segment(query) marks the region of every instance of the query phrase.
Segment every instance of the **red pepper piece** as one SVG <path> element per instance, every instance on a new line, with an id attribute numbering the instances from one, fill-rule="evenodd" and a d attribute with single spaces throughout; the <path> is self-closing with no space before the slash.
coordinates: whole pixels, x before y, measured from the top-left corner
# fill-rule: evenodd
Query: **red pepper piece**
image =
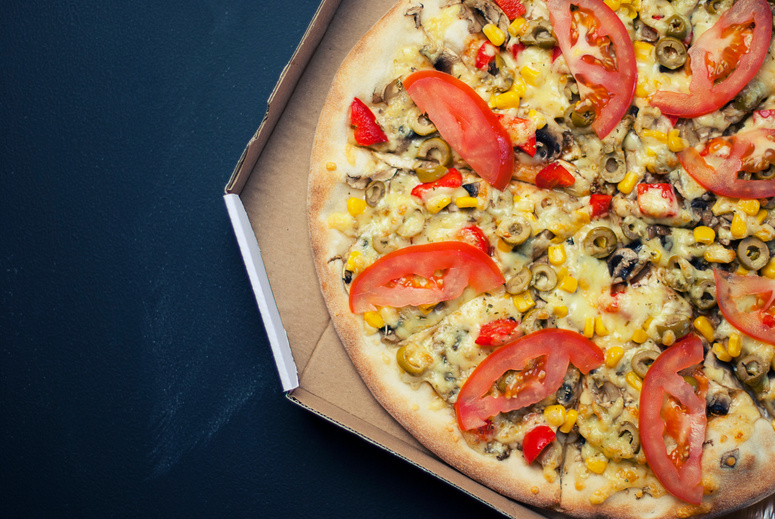
<path id="1" fill-rule="evenodd" d="M 532 463 L 546 446 L 550 444 L 556 438 L 556 434 L 548 425 L 538 425 L 529 431 L 525 436 L 523 442 L 523 454 L 528 464 Z"/>
<path id="2" fill-rule="evenodd" d="M 458 237 L 463 241 L 472 245 L 483 251 L 484 253 L 489 255 L 491 251 L 491 247 L 489 241 L 483 231 L 477 225 L 472 225 L 463 228 L 457 233 Z"/>
<path id="3" fill-rule="evenodd" d="M 373 113 L 361 100 L 355 97 L 351 105 L 351 112 L 350 117 L 351 123 L 355 128 L 354 136 L 356 141 L 359 145 L 367 146 L 388 141 L 387 136 L 376 121 L 376 117 Z"/>
<path id="4" fill-rule="evenodd" d="M 590 196 L 590 204 L 592 208 L 592 217 L 599 217 L 607 214 L 609 210 L 610 204 L 613 196 L 608 195 L 598 194 L 594 194 Z"/>
<path id="5" fill-rule="evenodd" d="M 511 49 L 514 58 L 517 59 L 519 55 L 522 51 L 526 49 L 526 45 L 520 42 L 512 46 Z"/>
<path id="6" fill-rule="evenodd" d="M 551 59 L 552 63 L 554 63 L 557 58 L 562 54 L 561 48 L 559 46 L 555 46 L 553 49 Z"/>
<path id="7" fill-rule="evenodd" d="M 656 183 L 652 184 L 642 183 L 637 185 L 637 198 L 639 209 L 644 215 L 657 218 L 671 217 L 677 215 L 679 211 L 678 203 L 672 185 L 668 183 Z"/>
<path id="8" fill-rule="evenodd" d="M 454 168 L 450 168 L 444 176 L 435 181 L 417 185 L 411 192 L 412 195 L 417 197 L 423 199 L 428 192 L 438 188 L 448 187 L 455 188 L 462 186 L 462 176 L 460 172 Z"/>
<path id="9" fill-rule="evenodd" d="M 480 47 L 477 54 L 475 65 L 478 68 L 483 70 L 489 67 L 489 64 L 494 60 L 496 55 L 498 51 L 496 47 L 491 43 L 489 41 L 485 41 Z"/>
<path id="10" fill-rule="evenodd" d="M 539 188 L 550 189 L 557 187 L 571 187 L 575 182 L 574 176 L 558 163 L 554 162 L 543 168 L 536 176 L 536 184 Z"/>
<path id="11" fill-rule="evenodd" d="M 504 12 L 510 20 L 512 20 L 526 13 L 526 8 L 520 0 L 495 0 L 495 2 Z"/>
<path id="12" fill-rule="evenodd" d="M 481 327 L 479 335 L 476 339 L 475 343 L 482 346 L 500 346 L 518 337 L 517 327 L 519 323 L 514 319 L 510 318 L 506 318 L 488 322 Z"/>
<path id="13" fill-rule="evenodd" d="M 532 157 L 535 156 L 537 149 L 537 139 L 535 134 L 532 134 L 525 143 L 518 146 L 520 149 Z"/>

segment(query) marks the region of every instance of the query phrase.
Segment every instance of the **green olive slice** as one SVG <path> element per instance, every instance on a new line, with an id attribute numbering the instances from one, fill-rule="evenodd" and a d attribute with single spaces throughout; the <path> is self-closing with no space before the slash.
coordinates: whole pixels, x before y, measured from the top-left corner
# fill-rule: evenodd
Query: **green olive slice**
<path id="1" fill-rule="evenodd" d="M 531 285 L 540 291 L 549 291 L 554 289 L 557 284 L 557 274 L 551 266 L 541 263 L 536 263 L 531 268 L 532 278 Z"/>
<path id="2" fill-rule="evenodd" d="M 545 328 L 556 328 L 556 319 L 553 313 L 545 307 L 543 308 L 535 308 L 529 311 L 525 316 L 522 323 L 523 331 L 526 335 Z"/>
<path id="3" fill-rule="evenodd" d="M 754 237 L 749 237 L 742 240 L 739 244 L 737 250 L 738 259 L 745 268 L 751 270 L 758 270 L 764 267 L 768 263 L 770 256 L 768 245 L 758 238 Z"/>
<path id="4" fill-rule="evenodd" d="M 674 70 L 680 68 L 686 62 L 687 56 L 686 46 L 679 40 L 672 37 L 664 37 L 658 41 L 655 49 L 657 61 L 663 66 L 669 69 Z"/>
<path id="5" fill-rule="evenodd" d="M 626 166 L 624 154 L 621 150 L 617 150 L 608 154 L 603 157 L 600 175 L 605 182 L 617 184 L 623 180 L 626 174 Z"/>
<path id="6" fill-rule="evenodd" d="M 371 181 L 367 186 L 365 192 L 365 200 L 368 205 L 372 207 L 375 207 L 385 194 L 386 190 L 385 184 L 381 181 Z"/>
<path id="7" fill-rule="evenodd" d="M 717 298 L 716 285 L 714 281 L 710 279 L 703 279 L 694 284 L 691 288 L 689 294 L 692 302 L 699 310 L 708 310 L 717 305 Z"/>
<path id="8" fill-rule="evenodd" d="M 415 166 L 415 171 L 418 178 L 421 182 L 426 183 L 435 181 L 444 176 L 448 172 L 448 168 L 443 165 L 426 163 L 426 164 Z"/>
<path id="9" fill-rule="evenodd" d="M 496 229 L 496 234 L 507 243 L 513 245 L 518 245 L 523 243 L 529 238 L 532 233 L 532 226 L 525 216 L 515 216 L 502 220 Z"/>
<path id="10" fill-rule="evenodd" d="M 506 290 L 509 294 L 515 295 L 523 293 L 529 288 L 532 278 L 532 272 L 527 267 L 523 267 L 521 270 L 507 281 L 505 286 Z"/>
<path id="11" fill-rule="evenodd" d="M 632 371 L 641 378 L 645 377 L 648 370 L 658 356 L 658 352 L 654 350 L 641 350 L 632 357 L 631 362 Z"/>
<path id="12" fill-rule="evenodd" d="M 417 157 L 427 160 L 432 160 L 443 166 L 450 166 L 452 159 L 452 155 L 449 145 L 442 139 L 438 137 L 434 137 L 423 142 L 418 149 L 417 153 Z"/>
<path id="13" fill-rule="evenodd" d="M 590 104 L 582 104 L 580 103 L 571 111 L 570 118 L 574 127 L 579 128 L 587 128 L 593 123 L 596 118 L 596 113 L 593 106 Z"/>
<path id="14" fill-rule="evenodd" d="M 753 175 L 755 179 L 760 180 L 770 180 L 775 179 L 775 167 L 770 167 L 761 171 L 755 172 Z"/>
<path id="15" fill-rule="evenodd" d="M 666 19 L 666 23 L 667 27 L 666 32 L 667 36 L 682 40 L 687 36 L 689 29 L 689 22 L 681 15 L 675 14 Z"/>
<path id="16" fill-rule="evenodd" d="M 669 258 L 665 275 L 665 281 L 667 285 L 676 290 L 683 292 L 688 291 L 694 281 L 695 273 L 695 269 L 686 259 L 677 255 L 674 255 Z"/>
<path id="17" fill-rule="evenodd" d="M 607 227 L 596 227 L 589 232 L 584 239 L 583 244 L 584 250 L 590 255 L 596 258 L 603 258 L 609 256 L 616 248 L 618 240 L 613 230 Z"/>
<path id="18" fill-rule="evenodd" d="M 433 360 L 431 356 L 422 348 L 412 343 L 409 343 L 399 348 L 396 354 L 396 359 L 399 366 L 405 371 L 411 375 L 417 376 L 423 373 L 429 367 Z"/>
<path id="19" fill-rule="evenodd" d="M 750 386 L 756 386 L 767 373 L 769 366 L 761 357 L 755 354 L 750 354 L 738 360 L 736 368 L 738 378 L 744 383 Z"/>
<path id="20" fill-rule="evenodd" d="M 552 28 L 549 20 L 543 18 L 539 18 L 529 21 L 520 38 L 521 42 L 527 45 L 534 45 L 542 48 L 551 49 L 557 45 L 556 39 L 552 33 Z"/>
<path id="21" fill-rule="evenodd" d="M 428 135 L 437 131 L 436 127 L 430 119 L 417 108 L 413 108 L 408 112 L 409 120 L 409 125 L 412 130 L 419 135 L 424 136 Z"/>
<path id="22" fill-rule="evenodd" d="M 735 108 L 741 111 L 749 112 L 755 109 L 767 96 L 769 92 L 769 86 L 762 81 L 757 79 L 753 79 L 737 94 L 732 103 Z"/>

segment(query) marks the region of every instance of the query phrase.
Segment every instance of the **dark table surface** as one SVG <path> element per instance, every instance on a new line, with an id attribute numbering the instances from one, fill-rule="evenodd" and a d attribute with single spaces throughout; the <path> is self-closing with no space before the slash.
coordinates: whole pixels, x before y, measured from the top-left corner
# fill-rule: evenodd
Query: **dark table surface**
<path id="1" fill-rule="evenodd" d="M 100 2 L 89 0 L 39 2 L 14 0 L 4 3 L 0 24 L 0 160 L 0 413 L 0 517 L 465 517 L 495 515 L 490 509 L 410 465 L 294 405 L 283 396 L 257 308 L 222 199 L 223 189 L 243 148 L 262 120 L 269 94 L 317 8 L 318 0 L 274 1 L 257 0 Z"/>

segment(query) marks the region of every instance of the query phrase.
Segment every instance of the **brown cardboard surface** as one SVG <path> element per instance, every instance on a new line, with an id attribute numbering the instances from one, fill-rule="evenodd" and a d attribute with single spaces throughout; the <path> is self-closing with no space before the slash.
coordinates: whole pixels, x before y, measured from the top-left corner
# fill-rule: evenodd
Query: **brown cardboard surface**
<path id="1" fill-rule="evenodd" d="M 353 367 L 332 327 L 318 284 L 308 239 L 306 212 L 306 195 L 309 158 L 318 115 L 338 66 L 355 43 L 392 5 L 395 0 L 342 0 L 327 31 L 324 23 L 337 7 L 337 0 L 328 0 L 323 3 L 294 60 L 286 69 L 274 94 L 261 131 L 247 146 L 226 191 L 239 194 L 262 252 L 264 263 L 300 375 L 300 386 L 288 395 L 296 403 L 393 452 L 512 517 L 519 518 L 561 517 L 561 514 L 541 510 L 539 514 L 477 483 L 446 465 L 421 445 L 383 410 L 370 394 Z M 770 517 L 775 499 L 769 498 L 757 505 L 724 517 Z M 313 55 L 314 47 L 324 30 L 324 35 Z"/>

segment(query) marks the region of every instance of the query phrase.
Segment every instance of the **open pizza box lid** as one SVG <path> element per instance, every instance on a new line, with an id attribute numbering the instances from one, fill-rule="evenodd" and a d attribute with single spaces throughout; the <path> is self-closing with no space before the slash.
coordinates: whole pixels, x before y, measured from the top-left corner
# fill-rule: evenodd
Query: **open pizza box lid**
<path id="1" fill-rule="evenodd" d="M 335 73 L 343 59 L 358 40 L 393 4 L 395 0 L 323 0 L 291 61 L 284 70 L 269 100 L 269 107 L 260 127 L 243 152 L 226 188 L 225 201 L 271 345 L 283 388 L 291 401 L 394 453 L 509 516 L 522 519 L 562 516 L 557 513 L 542 510 L 540 514 L 479 484 L 446 464 L 421 445 L 376 402 L 356 372 L 337 336 L 320 292 L 309 243 L 306 208 L 309 160 L 317 120 Z M 775 500 L 771 497 L 758 504 L 724 517 L 749 518 L 772 518 Z"/>

